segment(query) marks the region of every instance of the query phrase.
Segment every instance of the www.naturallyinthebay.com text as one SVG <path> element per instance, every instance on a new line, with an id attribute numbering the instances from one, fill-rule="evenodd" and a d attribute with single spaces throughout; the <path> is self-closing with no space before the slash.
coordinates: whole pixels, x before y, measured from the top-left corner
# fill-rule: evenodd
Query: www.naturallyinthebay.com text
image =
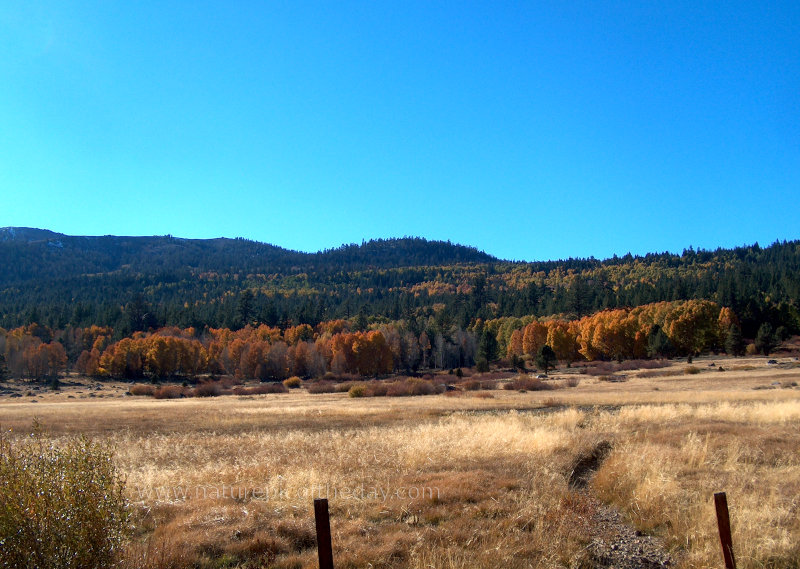
<path id="1" fill-rule="evenodd" d="M 328 484 L 315 484 L 297 489 L 288 489 L 282 484 L 277 484 L 257 486 L 230 484 L 186 486 L 182 485 L 146 487 L 134 487 L 133 495 L 140 501 L 145 502 L 157 501 L 162 502 L 175 502 L 196 499 L 231 499 L 239 501 L 251 500 L 262 501 L 283 501 L 295 499 L 314 499 L 321 498 L 345 500 L 375 500 L 383 502 L 395 500 L 438 499 L 440 495 L 438 487 L 420 486 L 400 487 L 392 488 L 379 485 L 370 485 L 340 486 Z"/>

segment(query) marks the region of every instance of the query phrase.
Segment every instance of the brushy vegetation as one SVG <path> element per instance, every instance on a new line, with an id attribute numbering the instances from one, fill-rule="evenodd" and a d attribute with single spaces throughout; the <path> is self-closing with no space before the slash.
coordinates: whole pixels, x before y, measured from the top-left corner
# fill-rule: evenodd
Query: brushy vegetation
<path id="1" fill-rule="evenodd" d="M 528 376 L 518 376 L 503 385 L 504 389 L 508 390 L 531 391 L 553 390 L 559 388 L 560 386 L 553 383 L 549 383 L 537 378 Z"/>
<path id="2" fill-rule="evenodd" d="M 611 375 L 621 371 L 640 370 L 650 370 L 668 367 L 672 364 L 668 360 L 658 359 L 649 360 L 640 359 L 626 360 L 620 362 L 595 362 L 580 369 L 580 373 L 586 375 Z"/>
<path id="3" fill-rule="evenodd" d="M 0 569 L 86 569 L 111 567 L 117 558 L 128 527 L 128 512 L 123 480 L 118 473 L 109 450 L 105 445 L 82 438 L 72 438 L 60 443 L 52 442 L 36 427 L 29 437 L 14 439 L 8 431 L 0 434 Z"/>
<path id="4" fill-rule="evenodd" d="M 158 399 L 174 399 L 190 397 L 214 397 L 224 395 L 251 395 L 285 393 L 289 390 L 285 384 L 274 382 L 263 383 L 253 386 L 233 385 L 231 381 L 203 381 L 193 387 L 177 384 L 154 385 L 150 384 L 135 384 L 130 387 L 129 394 L 137 396 L 148 396 Z"/>

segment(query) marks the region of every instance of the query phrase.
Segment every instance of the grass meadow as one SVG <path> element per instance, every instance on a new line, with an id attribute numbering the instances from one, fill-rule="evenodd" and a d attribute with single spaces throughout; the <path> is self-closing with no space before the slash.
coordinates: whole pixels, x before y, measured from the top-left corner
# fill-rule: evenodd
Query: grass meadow
<path id="1" fill-rule="evenodd" d="M 685 373 L 685 362 L 651 373 L 625 369 L 614 382 L 574 369 L 557 371 L 548 382 L 559 389 L 532 392 L 509 389 L 457 391 L 418 397 L 352 398 L 346 393 L 309 394 L 304 388 L 281 394 L 166 400 L 124 395 L 125 384 L 111 384 L 91 393 L 85 384 L 31 397 L 0 399 L 0 428 L 22 438 L 36 419 L 56 443 L 79 433 L 111 446 L 130 503 L 132 532 L 120 563 L 122 567 L 160 569 L 241 567 L 316 568 L 313 498 L 329 498 L 336 568 L 399 568 L 592 567 L 586 545 L 603 532 L 595 512 L 600 501 L 620 509 L 627 523 L 662 540 L 679 568 L 722 567 L 712 493 L 726 490 L 731 511 L 735 551 L 740 568 L 800 568 L 800 368 L 792 364 L 770 367 L 764 359 L 696 359 L 700 373 Z M 570 488 L 569 479 L 576 463 L 604 442 L 612 448 L 585 489 Z"/>

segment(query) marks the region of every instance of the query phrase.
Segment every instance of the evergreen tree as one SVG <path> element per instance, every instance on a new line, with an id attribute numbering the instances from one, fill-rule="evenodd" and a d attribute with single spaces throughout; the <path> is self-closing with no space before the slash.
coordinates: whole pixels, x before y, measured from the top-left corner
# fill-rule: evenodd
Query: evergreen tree
<path id="1" fill-rule="evenodd" d="M 484 328 L 480 337 L 478 349 L 478 359 L 485 359 L 488 363 L 497 359 L 498 347 L 497 341 L 495 336 L 488 328 Z"/>
<path id="2" fill-rule="evenodd" d="M 554 368 L 558 361 L 555 353 L 549 345 L 545 344 L 539 350 L 536 357 L 536 366 L 541 369 L 547 374 L 550 368 Z"/>
<path id="3" fill-rule="evenodd" d="M 729 328 L 727 334 L 724 345 L 725 350 L 729 355 L 740 356 L 744 355 L 745 351 L 745 343 L 743 339 L 740 327 L 733 323 Z"/>
<path id="4" fill-rule="evenodd" d="M 249 289 L 245 289 L 239 295 L 237 311 L 241 326 L 243 327 L 250 323 L 251 317 L 253 313 L 253 301 L 254 299 L 253 294 Z"/>
<path id="5" fill-rule="evenodd" d="M 673 345 L 664 331 L 659 325 L 653 325 L 648 335 L 647 350 L 647 354 L 649 358 L 660 357 L 670 358 L 674 354 L 675 350 Z"/>
<path id="6" fill-rule="evenodd" d="M 774 349 L 778 343 L 774 334 L 772 326 L 769 322 L 764 322 L 759 328 L 755 340 L 755 345 L 757 350 L 767 357 Z"/>

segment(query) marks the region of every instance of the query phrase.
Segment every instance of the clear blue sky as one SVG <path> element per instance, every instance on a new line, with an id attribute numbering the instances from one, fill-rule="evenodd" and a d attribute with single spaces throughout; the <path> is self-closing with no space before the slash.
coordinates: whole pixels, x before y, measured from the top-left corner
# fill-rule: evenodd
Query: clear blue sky
<path id="1" fill-rule="evenodd" d="M 5 0 L 0 3 L 0 226 L 33 226 L 73 234 L 173 235 L 193 238 L 241 236 L 294 249 L 314 251 L 364 239 L 410 235 L 469 244 L 504 258 L 536 260 L 728 246 L 800 237 L 800 2 L 791 1 L 495 2 L 267 2 L 92 2 Z"/>

